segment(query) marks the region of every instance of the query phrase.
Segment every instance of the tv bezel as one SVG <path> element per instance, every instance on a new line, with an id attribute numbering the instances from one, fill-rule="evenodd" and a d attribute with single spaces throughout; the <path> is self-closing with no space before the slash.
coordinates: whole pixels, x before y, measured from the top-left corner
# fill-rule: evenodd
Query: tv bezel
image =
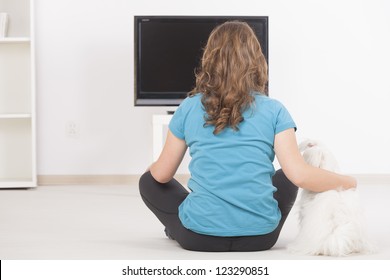
<path id="1" fill-rule="evenodd" d="M 215 20 L 216 25 L 228 20 L 238 20 L 246 22 L 257 20 L 263 20 L 266 27 L 265 42 L 261 42 L 264 55 L 268 64 L 268 58 L 269 50 L 268 45 L 269 29 L 268 16 L 214 16 L 210 15 L 202 16 L 163 16 L 153 15 L 149 16 L 145 15 L 135 15 L 134 18 L 134 106 L 178 106 L 187 95 L 189 92 L 172 93 L 166 94 L 166 98 L 159 98 L 164 94 L 160 93 L 152 93 L 142 94 L 138 85 L 141 85 L 140 68 L 140 59 L 141 59 L 139 46 L 141 33 L 140 26 L 143 21 L 148 20 L 174 21 L 191 20 L 204 20 L 211 21 Z"/>

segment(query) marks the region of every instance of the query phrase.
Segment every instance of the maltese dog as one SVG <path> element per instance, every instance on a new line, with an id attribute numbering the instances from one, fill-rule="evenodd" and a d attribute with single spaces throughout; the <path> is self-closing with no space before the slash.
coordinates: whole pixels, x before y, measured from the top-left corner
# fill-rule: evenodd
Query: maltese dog
<path id="1" fill-rule="evenodd" d="M 346 190 L 340 189 L 327 191 L 318 193 L 302 189 L 298 203 L 299 221 L 300 228 L 297 236 L 293 243 L 289 244 L 288 250 L 294 253 L 310 255 L 345 256 L 355 253 L 364 253 L 371 252 L 372 248 L 367 239 L 363 230 L 362 221 L 362 212 L 359 200 L 358 190 L 353 188 Z M 300 143 L 299 148 L 302 153 L 305 160 L 308 164 L 334 172 L 338 172 L 338 165 L 334 157 L 326 147 L 317 141 L 308 140 Z"/>

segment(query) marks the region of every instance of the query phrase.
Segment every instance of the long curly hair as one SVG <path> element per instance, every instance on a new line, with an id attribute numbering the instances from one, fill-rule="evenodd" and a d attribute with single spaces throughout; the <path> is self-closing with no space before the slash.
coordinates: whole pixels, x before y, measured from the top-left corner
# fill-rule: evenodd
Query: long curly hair
<path id="1" fill-rule="evenodd" d="M 260 44 L 254 32 L 248 24 L 244 22 L 234 21 L 228 21 L 216 27 L 211 33 L 204 49 L 203 56 L 196 74 L 196 86 L 188 95 L 193 96 L 198 93 L 202 94 L 202 103 L 206 111 L 205 118 L 205 126 L 210 125 L 215 127 L 213 132 L 215 135 L 219 133 L 227 127 L 238 130 L 238 126 L 243 120 L 242 113 L 249 108 L 255 97 L 250 93 L 255 91 L 267 95 L 268 68 L 266 60 L 262 52 Z"/>

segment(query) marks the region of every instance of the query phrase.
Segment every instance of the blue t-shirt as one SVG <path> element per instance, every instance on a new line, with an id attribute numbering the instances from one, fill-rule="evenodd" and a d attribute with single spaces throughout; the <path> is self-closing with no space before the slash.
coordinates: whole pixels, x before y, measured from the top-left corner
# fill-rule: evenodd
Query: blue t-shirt
<path id="1" fill-rule="evenodd" d="M 255 102 L 243 114 L 244 120 L 238 125 L 239 131 L 227 128 L 217 135 L 213 134 L 214 126 L 204 126 L 205 111 L 201 101 L 201 93 L 184 100 L 175 112 L 169 125 L 170 130 L 177 138 L 184 139 L 189 148 L 191 158 L 189 169 L 191 175 L 188 185 L 191 192 L 179 207 L 179 218 L 185 227 L 197 233 L 216 236 L 245 236 L 265 234 L 271 232 L 277 227 L 281 216 L 277 201 L 272 197 L 276 189 L 272 184 L 272 177 L 275 172 L 273 165 L 275 155 L 274 150 L 274 139 L 276 134 L 290 128 L 296 128 L 295 123 L 286 109 L 280 102 L 260 94 L 254 94 Z"/>

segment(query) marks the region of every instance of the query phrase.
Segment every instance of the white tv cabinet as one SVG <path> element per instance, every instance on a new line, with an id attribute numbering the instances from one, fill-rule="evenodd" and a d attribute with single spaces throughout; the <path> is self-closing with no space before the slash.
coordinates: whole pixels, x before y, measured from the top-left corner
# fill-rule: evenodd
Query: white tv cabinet
<path id="1" fill-rule="evenodd" d="M 0 0 L 0 12 L 4 12 L 8 14 L 8 31 L 5 37 L 0 37 L 0 188 L 28 188 L 37 186 L 36 171 L 36 134 L 35 89 L 34 28 L 33 24 L 34 20 L 34 0 Z"/>

